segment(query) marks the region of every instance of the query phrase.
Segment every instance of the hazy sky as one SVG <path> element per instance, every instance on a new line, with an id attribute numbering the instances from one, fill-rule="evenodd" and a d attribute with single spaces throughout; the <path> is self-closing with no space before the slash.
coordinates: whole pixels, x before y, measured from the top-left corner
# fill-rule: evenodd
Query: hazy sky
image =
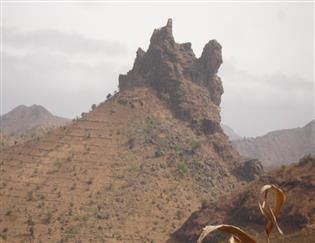
<path id="1" fill-rule="evenodd" d="M 165 25 L 168 18 L 173 18 L 173 31 L 177 42 L 192 42 L 192 47 L 198 57 L 203 47 L 210 39 L 216 39 L 222 44 L 224 63 L 219 71 L 225 91 L 222 103 L 222 121 L 242 136 L 257 136 L 275 129 L 302 126 L 314 118 L 313 51 L 314 32 L 313 19 L 313 3 L 307 3 L 150 3 L 90 3 L 84 3 L 20 3 L 3 2 L 2 17 L 3 48 L 2 53 L 2 113 L 6 113 L 17 105 L 41 104 L 55 114 L 67 117 L 74 117 L 89 109 L 92 103 L 101 103 L 109 92 L 117 91 L 119 73 L 126 73 L 132 66 L 137 48 L 147 49 L 153 29 Z"/>

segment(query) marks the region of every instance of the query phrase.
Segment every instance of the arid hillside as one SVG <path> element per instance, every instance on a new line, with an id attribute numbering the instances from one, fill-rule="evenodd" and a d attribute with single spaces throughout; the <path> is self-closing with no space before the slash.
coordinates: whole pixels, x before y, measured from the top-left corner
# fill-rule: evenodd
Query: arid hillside
<path id="1" fill-rule="evenodd" d="M 315 238 L 315 214 L 314 210 L 315 200 L 315 156 L 306 156 L 300 160 L 300 162 L 268 173 L 240 190 L 234 192 L 228 197 L 224 196 L 220 198 L 215 202 L 205 202 L 201 209 L 193 213 L 181 228 L 175 233 L 173 242 L 196 242 L 197 239 L 205 225 L 214 225 L 223 223 L 236 225 L 246 230 L 258 239 L 263 238 L 264 233 L 265 219 L 261 214 L 258 205 L 258 196 L 261 187 L 266 184 L 274 184 L 280 186 L 286 195 L 286 201 L 283 209 L 280 213 L 278 220 L 280 226 L 285 233 L 285 237 L 281 237 L 275 232 L 271 242 L 312 242 Z M 210 237 L 203 242 L 212 242 Z"/>
<path id="2" fill-rule="evenodd" d="M 284 164 L 289 164 L 299 160 L 302 156 L 309 154 L 315 154 L 315 119 L 302 128 L 298 128 L 281 130 L 274 131 L 260 137 L 244 139 L 237 140 L 232 142 L 233 146 L 241 155 L 261 160 L 265 167 L 278 167 Z"/>
<path id="3" fill-rule="evenodd" d="M 189 43 L 179 44 L 175 42 L 172 33 L 172 21 L 168 20 L 167 26 L 154 30 L 147 52 L 139 49 L 132 70 L 119 77 L 119 92 L 67 126 L 50 131 L 47 135 L 10 148 L 1 153 L 0 192 L 1 208 L 0 235 L 3 241 L 10 242 L 164 242 L 187 218 L 192 212 L 198 209 L 204 200 L 211 201 L 242 186 L 245 182 L 256 178 L 262 171 L 261 163 L 254 160 L 244 161 L 231 146 L 220 125 L 220 102 L 223 91 L 221 80 L 216 74 L 222 62 L 221 47 L 217 41 L 213 40 L 207 43 L 200 58 L 196 58 Z"/>
<path id="4" fill-rule="evenodd" d="M 0 117 L 1 141 L 1 147 L 3 148 L 27 141 L 36 137 L 41 136 L 47 132 L 51 129 L 70 123 L 70 119 L 59 117 L 52 114 L 46 109 L 39 105 L 33 105 L 28 107 L 23 105 L 20 105 L 9 112 Z"/>

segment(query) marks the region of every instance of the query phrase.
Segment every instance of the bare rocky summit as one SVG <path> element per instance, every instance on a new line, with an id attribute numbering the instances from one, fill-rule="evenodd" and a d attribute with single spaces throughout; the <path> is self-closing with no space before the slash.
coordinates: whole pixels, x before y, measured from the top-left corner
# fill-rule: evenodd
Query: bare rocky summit
<path id="1" fill-rule="evenodd" d="M 119 80 L 119 87 L 121 91 L 137 87 L 150 87 L 155 91 L 157 95 L 169 108 L 177 118 L 187 122 L 195 131 L 207 134 L 214 134 L 218 132 L 222 132 L 220 125 L 220 111 L 219 107 L 223 90 L 221 79 L 217 76 L 217 72 L 222 62 L 221 45 L 215 40 L 209 41 L 204 48 L 200 58 L 196 58 L 190 43 L 179 44 L 175 42 L 172 32 L 172 20 L 168 20 L 167 25 L 159 29 L 155 29 L 151 39 L 149 48 L 146 52 L 139 48 L 137 52 L 137 56 L 132 70 L 126 75 L 120 75 Z"/>

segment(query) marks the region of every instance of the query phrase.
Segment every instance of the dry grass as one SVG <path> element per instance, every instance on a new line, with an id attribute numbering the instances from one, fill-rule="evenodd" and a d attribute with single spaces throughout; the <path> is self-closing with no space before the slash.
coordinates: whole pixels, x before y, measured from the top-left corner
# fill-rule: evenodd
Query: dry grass
<path id="1" fill-rule="evenodd" d="M 279 233 L 283 235 L 283 233 L 277 222 L 277 218 L 286 198 L 282 190 L 278 187 L 274 185 L 266 185 L 261 188 L 260 194 L 259 207 L 262 214 L 267 220 L 267 223 L 265 227 L 265 232 L 267 236 L 267 243 L 271 242 L 270 241 L 270 235 L 275 225 Z M 232 234 L 230 239 L 230 243 L 257 243 L 258 241 L 241 229 L 235 226 L 231 225 L 222 224 L 220 225 L 209 225 L 205 227 L 202 232 L 197 241 L 197 243 L 201 243 L 206 236 L 214 231 L 218 230 L 227 233 Z M 267 197 L 273 192 L 273 196 L 271 200 Z"/>

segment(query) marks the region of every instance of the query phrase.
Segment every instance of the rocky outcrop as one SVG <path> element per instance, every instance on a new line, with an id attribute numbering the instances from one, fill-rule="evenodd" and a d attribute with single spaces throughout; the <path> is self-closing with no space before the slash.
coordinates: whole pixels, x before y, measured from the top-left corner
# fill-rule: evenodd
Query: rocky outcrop
<path id="1" fill-rule="evenodd" d="M 142 86 L 149 87 L 156 92 L 158 96 L 171 110 L 176 117 L 188 122 L 190 126 L 199 132 L 207 134 L 213 134 L 217 132 L 222 132 L 220 125 L 220 109 L 219 107 L 223 90 L 221 79 L 217 75 L 217 71 L 222 63 L 221 46 L 216 40 L 212 40 L 207 43 L 204 48 L 200 58 L 196 58 L 190 43 L 186 43 L 180 44 L 175 42 L 172 32 L 172 20 L 169 19 L 166 26 L 159 29 L 155 29 L 151 38 L 149 47 L 146 52 L 139 48 L 137 54 L 133 67 L 126 75 L 119 75 L 119 87 L 120 91 Z"/>
<path id="2" fill-rule="evenodd" d="M 234 175 L 241 179 L 241 180 L 248 181 L 246 182 L 252 181 L 258 178 L 260 178 L 258 177 L 264 173 L 262 172 L 264 172 L 262 163 L 259 160 L 255 159 L 244 159 L 234 170 Z"/>

